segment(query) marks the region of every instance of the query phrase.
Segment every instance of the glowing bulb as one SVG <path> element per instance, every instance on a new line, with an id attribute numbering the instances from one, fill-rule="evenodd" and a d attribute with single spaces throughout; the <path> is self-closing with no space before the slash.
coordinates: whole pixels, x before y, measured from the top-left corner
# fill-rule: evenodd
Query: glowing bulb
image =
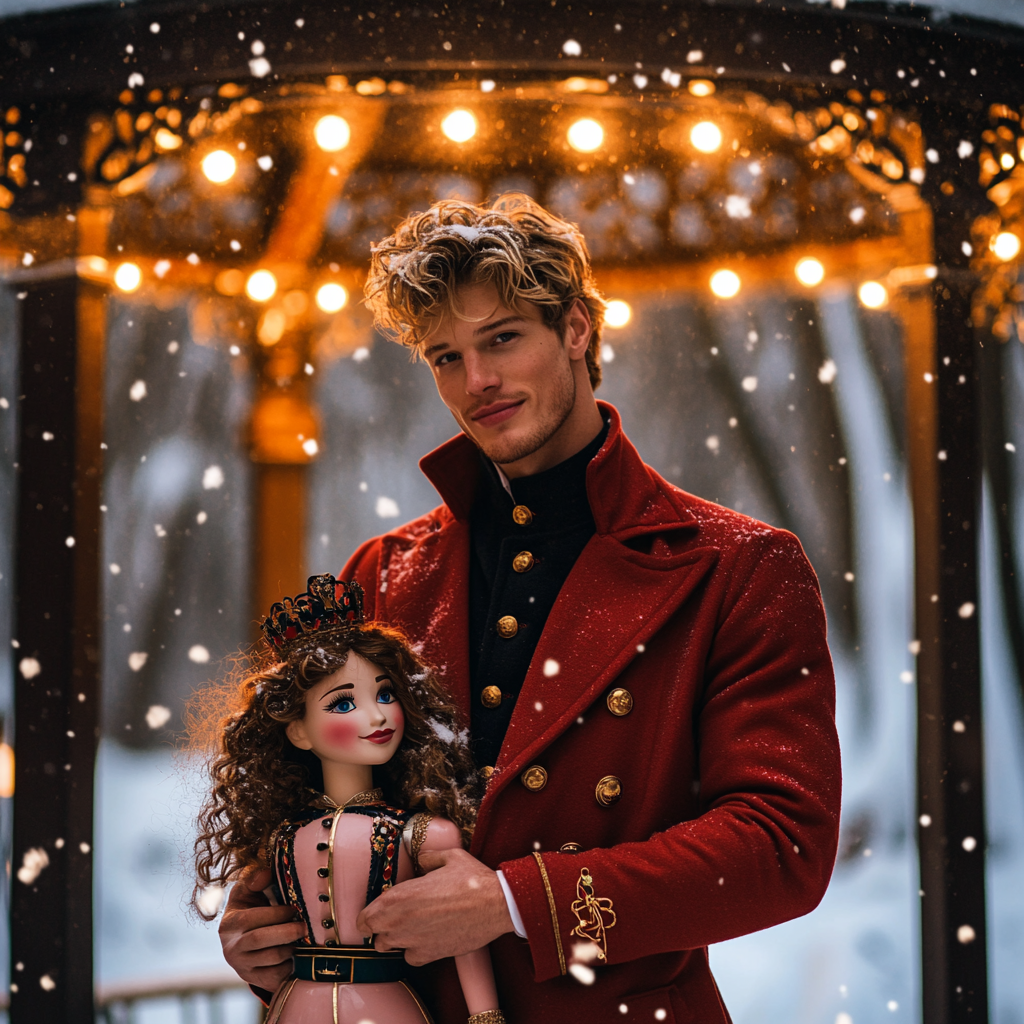
<path id="1" fill-rule="evenodd" d="M 1000 157 L 1000 165 L 1004 170 L 1008 170 L 1012 169 L 1015 163 L 1015 159 L 1013 155 L 1007 152 Z"/>
<path id="2" fill-rule="evenodd" d="M 608 326 L 614 328 L 622 328 L 631 320 L 632 312 L 630 305 L 626 302 L 622 300 L 612 300 L 607 305 L 605 311 L 604 323 Z"/>
<path id="3" fill-rule="evenodd" d="M 694 79 L 689 82 L 688 89 L 691 94 L 696 97 L 706 97 L 712 95 L 715 91 L 716 87 L 714 82 L 704 79 Z"/>
<path id="4" fill-rule="evenodd" d="M 573 123 L 567 131 L 567 139 L 570 145 L 579 152 L 589 153 L 595 151 L 602 145 L 604 138 L 604 130 L 600 123 L 590 118 L 584 118 Z"/>
<path id="5" fill-rule="evenodd" d="M 346 290 L 342 285 L 333 282 L 323 284 L 317 291 L 315 300 L 317 305 L 324 313 L 335 313 L 344 307 L 347 302 L 348 295 Z"/>
<path id="6" fill-rule="evenodd" d="M 798 261 L 795 268 L 795 274 L 799 282 L 804 285 L 810 287 L 820 284 L 825 275 L 824 266 L 816 259 L 808 257 Z"/>
<path id="7" fill-rule="evenodd" d="M 994 237 L 990 245 L 992 251 L 1001 261 L 1010 261 L 1018 255 L 1021 249 L 1021 240 L 1014 232 L 1001 232 Z"/>
<path id="8" fill-rule="evenodd" d="M 159 149 L 166 151 L 174 150 L 180 147 L 183 141 L 181 137 L 175 134 L 165 127 L 160 127 L 156 132 L 154 138 L 154 142 Z"/>
<path id="9" fill-rule="evenodd" d="M 6 743 L 0 743 L 0 798 L 11 798 L 14 793 L 14 750 Z"/>
<path id="10" fill-rule="evenodd" d="M 724 269 L 715 272 L 710 279 L 710 287 L 714 295 L 720 298 L 732 298 L 739 292 L 741 284 L 739 276 L 735 272 Z"/>
<path id="11" fill-rule="evenodd" d="M 463 109 L 457 109 L 448 114 L 441 123 L 442 130 L 447 138 L 457 143 L 465 143 L 477 133 L 477 120 L 470 111 Z"/>
<path id="12" fill-rule="evenodd" d="M 709 121 L 704 121 L 695 125 L 691 131 L 690 136 L 691 143 L 699 152 L 710 153 L 718 150 L 722 142 L 722 132 L 717 125 Z"/>
<path id="13" fill-rule="evenodd" d="M 214 150 L 206 155 L 202 162 L 202 168 L 205 175 L 211 182 L 218 184 L 225 183 L 233 177 L 237 168 L 237 162 L 231 154 L 224 150 Z"/>
<path id="14" fill-rule="evenodd" d="M 119 265 L 116 270 L 114 276 L 114 282 L 119 289 L 125 292 L 133 292 L 140 286 L 142 279 L 142 274 L 140 268 L 135 264 L 130 262 L 126 262 Z"/>
<path id="15" fill-rule="evenodd" d="M 256 270 L 249 278 L 246 284 L 246 292 L 251 299 L 258 302 L 264 302 L 272 298 L 277 289 L 277 282 L 275 277 L 269 270 Z"/>
<path id="16" fill-rule="evenodd" d="M 877 309 L 885 306 L 888 301 L 888 293 L 886 288 L 880 282 L 874 281 L 867 281 L 862 284 L 858 291 L 858 296 L 861 303 L 866 307 L 872 309 Z"/>
<path id="17" fill-rule="evenodd" d="M 345 148 L 349 143 L 351 136 L 349 124 L 345 119 L 336 115 L 326 115 L 318 120 L 314 129 L 314 136 L 318 146 L 326 152 L 337 152 Z"/>

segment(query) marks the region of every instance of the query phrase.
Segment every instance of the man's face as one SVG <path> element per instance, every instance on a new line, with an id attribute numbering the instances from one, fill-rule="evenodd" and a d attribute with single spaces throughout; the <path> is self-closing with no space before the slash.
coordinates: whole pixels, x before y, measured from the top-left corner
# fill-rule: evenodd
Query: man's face
<path id="1" fill-rule="evenodd" d="M 503 306 L 492 283 L 460 286 L 457 293 L 458 307 L 467 319 L 444 317 L 422 343 L 422 354 L 432 370 L 440 396 L 463 430 L 492 461 L 502 465 L 512 464 L 540 450 L 557 432 L 572 412 L 576 397 L 577 382 L 572 363 L 581 359 L 589 339 L 589 318 L 575 310 L 570 316 L 566 339 L 544 324 L 537 306 L 527 303 L 515 310 Z M 578 337 L 585 326 L 585 338 Z M 574 323 L 582 317 L 586 324 Z"/>

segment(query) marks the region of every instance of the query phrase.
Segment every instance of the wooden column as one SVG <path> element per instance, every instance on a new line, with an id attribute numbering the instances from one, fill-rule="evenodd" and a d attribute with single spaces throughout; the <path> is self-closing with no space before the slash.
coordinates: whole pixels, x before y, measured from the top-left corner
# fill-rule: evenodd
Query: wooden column
<path id="1" fill-rule="evenodd" d="M 72 276 L 23 284 L 20 381 L 15 625 L 17 674 L 15 701 L 15 777 L 11 915 L 11 1024 L 37 1024 L 42 1021 L 90 1024 L 94 1020 L 92 880 L 93 778 L 97 737 L 100 634 L 99 577 L 101 454 L 103 383 L 104 299 L 100 291 Z"/>

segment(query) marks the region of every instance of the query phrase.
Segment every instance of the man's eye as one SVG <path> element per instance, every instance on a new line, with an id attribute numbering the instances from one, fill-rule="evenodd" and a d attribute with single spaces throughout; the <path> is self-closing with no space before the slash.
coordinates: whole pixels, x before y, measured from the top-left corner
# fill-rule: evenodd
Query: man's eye
<path id="1" fill-rule="evenodd" d="M 434 362 L 435 367 L 439 367 L 454 361 L 458 358 L 458 354 L 453 352 L 447 352 L 440 355 Z"/>
<path id="2" fill-rule="evenodd" d="M 378 694 L 377 701 L 384 704 L 390 704 L 395 702 L 395 694 L 390 690 L 385 689 Z"/>
<path id="3" fill-rule="evenodd" d="M 330 704 L 326 710 L 329 713 L 335 713 L 344 714 L 354 710 L 356 706 L 354 701 L 349 697 L 343 697 Z"/>
<path id="4" fill-rule="evenodd" d="M 493 338 L 496 343 L 503 344 L 515 339 L 515 338 L 519 336 L 518 332 L 514 331 L 506 331 L 500 333 Z"/>

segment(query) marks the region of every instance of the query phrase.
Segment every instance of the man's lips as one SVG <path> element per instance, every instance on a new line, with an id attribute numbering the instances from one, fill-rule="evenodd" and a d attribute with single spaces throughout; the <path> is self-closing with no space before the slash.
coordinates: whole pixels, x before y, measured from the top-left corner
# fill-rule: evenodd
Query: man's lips
<path id="1" fill-rule="evenodd" d="M 384 730 L 379 730 L 363 738 L 378 744 L 386 744 L 391 738 L 396 730 L 393 729 L 388 729 Z"/>
<path id="2" fill-rule="evenodd" d="M 474 423 L 488 427 L 494 427 L 510 419 L 519 409 L 526 399 L 501 401 L 490 404 L 480 409 L 470 417 Z"/>

